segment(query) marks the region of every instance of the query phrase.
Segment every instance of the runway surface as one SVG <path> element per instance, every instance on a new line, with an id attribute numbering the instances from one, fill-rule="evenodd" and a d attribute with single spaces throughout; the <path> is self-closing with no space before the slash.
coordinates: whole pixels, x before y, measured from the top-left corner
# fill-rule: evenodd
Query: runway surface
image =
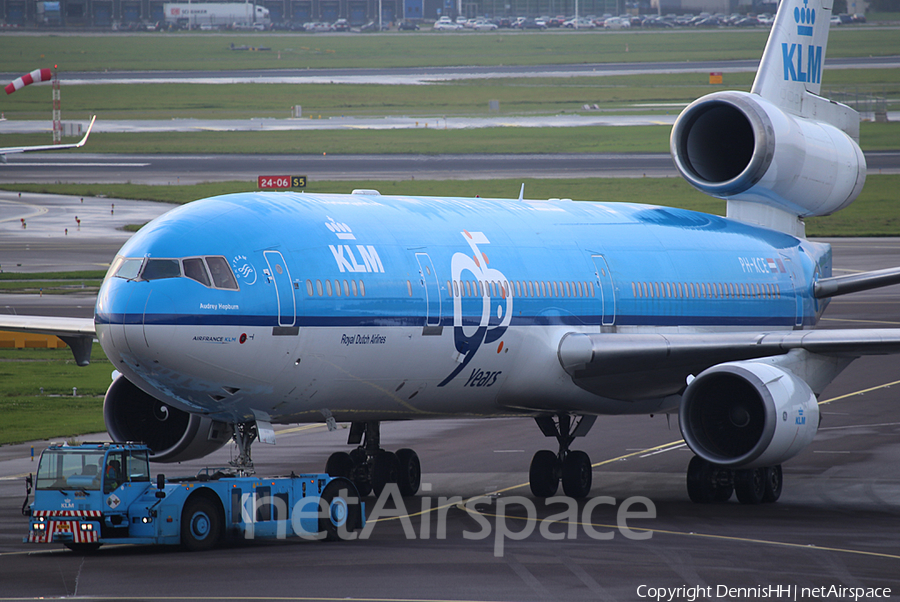
<path id="1" fill-rule="evenodd" d="M 677 173 L 669 154 L 659 153 L 528 154 L 524 155 L 327 155 L 322 153 L 289 155 L 125 155 L 45 153 L 8 156 L 9 164 L 0 164 L 0 183 L 58 182 L 75 183 L 193 184 L 198 182 L 243 180 L 255 183 L 259 175 L 306 175 L 309 181 L 383 180 L 394 181 L 411 179 L 462 180 L 512 178 L 656 177 L 676 177 Z M 869 173 L 900 173 L 900 151 L 878 151 L 865 154 Z"/>
<path id="2" fill-rule="evenodd" d="M 409 519 L 389 518 L 374 498 L 367 499 L 368 511 L 381 516 L 365 540 L 328 544 L 302 541 L 246 542 L 196 555 L 171 548 L 112 546 L 86 557 L 55 546 L 29 546 L 21 542 L 28 521 L 19 513 L 24 495 L 23 476 L 36 468 L 29 458 L 31 444 L 0 447 L 0 600 L 45 597 L 114 598 L 118 600 L 241 600 L 278 598 L 288 600 L 645 600 L 653 588 L 702 587 L 708 600 L 769 599 L 815 599 L 804 587 L 900 588 L 900 550 L 896 541 L 900 516 L 900 478 L 894 468 L 900 458 L 900 414 L 895 393 L 900 380 L 896 356 L 858 359 L 824 391 L 823 423 L 812 446 L 784 465 L 785 489 L 779 503 L 747 507 L 739 504 L 695 505 L 687 499 L 684 472 L 692 454 L 683 446 L 675 417 L 601 417 L 589 435 L 572 446 L 587 451 L 594 462 L 594 485 L 590 500 L 578 502 L 571 517 L 567 504 L 535 501 L 526 485 L 529 460 L 537 449 L 553 448 L 530 419 L 419 421 L 384 424 L 382 442 L 387 449 L 414 447 L 422 460 L 424 481 L 432 488 L 400 502 Z M 278 429 L 277 446 L 254 445 L 254 460 L 263 475 L 321 470 L 330 452 L 346 449 L 346 426 L 330 433 L 320 425 L 295 425 Z M 838 298 L 825 313 L 823 328 L 900 327 L 900 286 Z M 836 275 L 900 265 L 900 239 L 838 239 L 832 240 Z M 234 451 L 229 445 L 200 462 L 154 466 L 154 472 L 191 475 L 204 465 L 225 465 Z M 31 297 L 0 301 L 16 312 L 40 311 Z M 84 254 L 73 248 L 65 261 L 90 263 L 91 251 Z M 48 313 L 63 314 L 83 299 L 57 303 Z M 53 237 L 29 239 L 28 246 L 37 250 Z M 30 233 L 13 229 L 3 233 L 3 241 Z M 673 599 L 689 600 L 686 588 Z M 46 442 L 34 444 L 38 454 Z"/>

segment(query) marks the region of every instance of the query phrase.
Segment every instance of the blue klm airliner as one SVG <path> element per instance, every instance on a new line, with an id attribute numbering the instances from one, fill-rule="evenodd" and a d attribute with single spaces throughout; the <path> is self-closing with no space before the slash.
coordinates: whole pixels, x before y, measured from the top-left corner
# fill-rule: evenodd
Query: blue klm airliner
<path id="1" fill-rule="evenodd" d="M 751 92 L 716 92 L 687 106 L 670 134 L 672 155 L 681 174 L 699 190 L 728 201 L 727 217 L 643 204 L 507 199 L 387 196 L 368 189 L 345 194 L 245 193 L 203 199 L 180 207 L 146 225 L 126 243 L 112 263 L 98 296 L 94 320 L 2 317 L 1 327 L 58 333 L 71 343 L 79 362 L 86 362 L 94 335 L 118 371 L 103 405 L 108 432 L 116 440 L 144 440 L 162 463 L 200 457 L 235 438 L 242 468 L 250 468 L 252 441 L 274 442 L 273 424 L 348 421 L 352 451 L 332 454 L 326 471 L 351 478 L 363 496 L 395 481 L 404 495 L 418 492 L 420 460 L 410 448 L 392 452 L 380 448 L 381 421 L 521 415 L 533 417 L 543 435 L 557 438 L 558 450 L 537 452 L 530 466 L 531 490 L 537 497 L 553 496 L 561 483 L 567 496 L 586 497 L 592 488 L 590 458 L 570 446 L 604 414 L 679 413 L 681 432 L 695 455 L 686 474 L 690 498 L 700 503 L 737 497 L 744 503 L 775 501 L 782 490 L 781 465 L 810 443 L 818 429 L 817 395 L 855 356 L 900 351 L 900 330 L 813 331 L 831 296 L 900 282 L 900 269 L 833 277 L 830 246 L 805 239 L 802 218 L 836 212 L 858 197 L 867 169 L 857 142 L 859 117 L 851 108 L 818 97 L 831 11 L 822 0 L 783 0 Z"/>

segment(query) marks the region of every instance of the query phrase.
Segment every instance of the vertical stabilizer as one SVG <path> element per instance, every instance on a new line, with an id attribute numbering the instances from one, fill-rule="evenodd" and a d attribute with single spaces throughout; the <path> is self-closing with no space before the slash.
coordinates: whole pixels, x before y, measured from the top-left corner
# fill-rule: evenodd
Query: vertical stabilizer
<path id="1" fill-rule="evenodd" d="M 833 4 L 833 0 L 782 0 L 779 8 L 751 91 L 787 111 L 797 115 L 804 115 L 804 97 L 810 94 L 819 96 Z"/>

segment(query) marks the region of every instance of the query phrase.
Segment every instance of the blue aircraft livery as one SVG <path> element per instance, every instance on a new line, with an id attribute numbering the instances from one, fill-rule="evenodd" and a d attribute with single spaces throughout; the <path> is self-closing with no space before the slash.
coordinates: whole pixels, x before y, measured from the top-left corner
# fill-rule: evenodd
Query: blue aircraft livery
<path id="1" fill-rule="evenodd" d="M 592 490 L 590 458 L 572 447 L 602 415 L 677 413 L 680 430 L 694 455 L 687 468 L 688 495 L 696 502 L 726 501 L 734 491 L 743 503 L 775 502 L 781 491 L 783 464 L 810 444 L 820 424 L 817 396 L 852 360 L 866 353 L 900 353 L 900 329 L 814 330 L 831 297 L 900 282 L 900 268 L 834 277 L 830 245 L 807 240 L 803 218 L 834 213 L 854 201 L 865 183 L 866 164 L 847 119 L 853 110 L 837 103 L 816 104 L 830 12 L 820 0 L 781 4 L 752 92 L 715 92 L 688 105 L 673 126 L 670 145 L 676 168 L 697 189 L 724 200 L 727 217 L 639 203 L 512 199 L 380 195 L 375 189 L 341 194 L 254 192 L 212 197 L 182 206 L 147 224 L 126 243 L 112 262 L 97 299 L 94 321 L 0 315 L 0 327 L 63 335 L 81 364 L 88 360 L 94 335 L 117 370 L 104 402 L 104 420 L 113 439 L 146 441 L 156 461 L 173 462 L 200 457 L 233 440 L 238 448 L 237 468 L 251 470 L 251 442 L 274 443 L 273 425 L 304 422 L 347 423 L 349 450 L 331 454 L 325 472 L 349 479 L 362 496 L 396 482 L 404 496 L 418 492 L 421 468 L 415 451 L 382 449 L 379 425 L 388 420 L 515 416 L 534 418 L 542 436 L 555 438 L 559 449 L 537 451 L 528 470 L 533 495 L 586 497 Z"/>

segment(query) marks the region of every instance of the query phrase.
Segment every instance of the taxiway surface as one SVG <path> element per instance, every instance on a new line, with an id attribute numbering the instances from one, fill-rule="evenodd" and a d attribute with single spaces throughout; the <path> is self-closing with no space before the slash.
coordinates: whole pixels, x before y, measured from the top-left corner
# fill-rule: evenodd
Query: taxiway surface
<path id="1" fill-rule="evenodd" d="M 392 181 L 415 179 L 440 180 L 460 180 L 516 178 L 660 177 L 674 177 L 678 175 L 669 154 L 653 153 L 524 154 L 384 155 L 340 155 L 309 152 L 295 155 L 118 155 L 70 153 L 41 153 L 9 156 L 7 165 L 0 165 L 0 183 L 62 182 L 73 183 L 191 184 L 205 182 L 246 180 L 254 187 L 259 175 L 306 175 L 309 181 L 381 180 Z M 878 151 L 865 153 L 869 173 L 900 173 L 900 151 Z M 509 192 L 513 197 L 518 193 L 517 189 Z"/>
<path id="2" fill-rule="evenodd" d="M 589 435 L 572 446 L 590 453 L 594 466 L 592 498 L 576 503 L 574 521 L 564 523 L 567 504 L 536 501 L 526 487 L 529 459 L 538 448 L 553 448 L 529 418 L 385 423 L 382 436 L 384 448 L 412 447 L 418 451 L 430 490 L 401 501 L 409 520 L 381 516 L 368 539 L 330 544 L 300 541 L 246 542 L 196 555 L 172 548 L 110 546 L 86 557 L 58 547 L 22 544 L 27 521 L 20 513 L 24 493 L 23 476 L 36 468 L 29 458 L 31 444 L 0 447 L 0 600 L 46 597 L 114 598 L 120 600 L 338 600 L 646 600 L 651 588 L 703 587 L 708 600 L 768 599 L 814 599 L 801 589 L 818 587 L 885 588 L 900 592 L 900 551 L 897 540 L 900 517 L 900 480 L 894 468 L 900 458 L 900 410 L 894 393 L 900 383 L 900 363 L 895 355 L 858 359 L 824 391 L 820 432 L 810 447 L 784 465 L 785 489 L 779 503 L 746 507 L 736 502 L 695 506 L 687 498 L 684 471 L 692 455 L 682 443 L 675 416 L 601 417 Z M 346 427 L 330 433 L 321 424 L 279 427 L 276 446 L 254 445 L 254 459 L 261 474 L 320 471 L 331 451 L 346 450 Z M 825 312 L 824 328 L 900 327 L 900 286 L 837 298 Z M 900 265 L 900 240 L 894 239 L 833 239 L 836 275 Z M 154 472 L 191 475 L 204 465 L 225 465 L 234 452 L 228 445 L 204 460 L 174 465 L 154 465 Z M 637 514 L 626 521 L 630 534 L 617 528 L 618 511 L 639 497 L 648 499 L 629 508 Z M 19 314 L 36 308 L 29 296 L 11 302 Z M 3 235 L 4 240 L 26 234 L 15 229 Z M 376 511 L 377 500 L 367 499 L 369 514 Z M 53 237 L 28 242 L 36 249 Z M 687 589 L 673 599 L 688 600 Z M 90 263 L 91 252 L 76 261 Z M 449 502 L 455 496 L 470 506 Z"/>

